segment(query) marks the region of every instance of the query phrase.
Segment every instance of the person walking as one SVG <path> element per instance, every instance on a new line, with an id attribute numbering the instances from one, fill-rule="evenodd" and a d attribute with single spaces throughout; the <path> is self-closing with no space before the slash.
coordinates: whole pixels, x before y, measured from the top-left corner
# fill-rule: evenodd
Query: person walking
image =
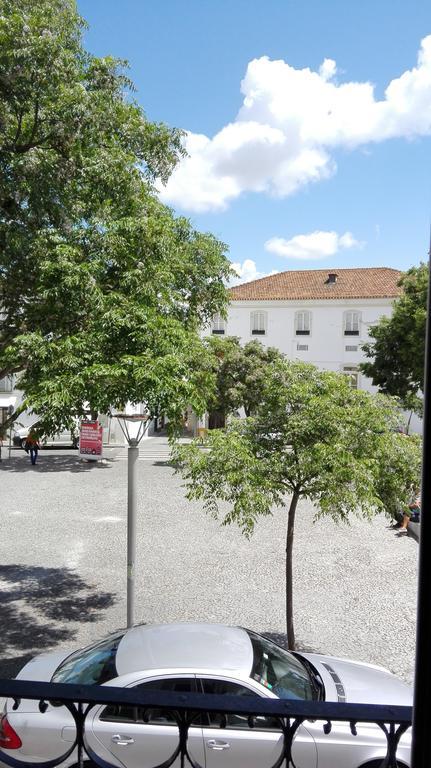
<path id="1" fill-rule="evenodd" d="M 40 446 L 39 441 L 35 433 L 31 431 L 26 439 L 25 444 L 25 450 L 30 454 L 31 464 L 35 466 L 37 459 L 39 449 L 40 451 Z"/>

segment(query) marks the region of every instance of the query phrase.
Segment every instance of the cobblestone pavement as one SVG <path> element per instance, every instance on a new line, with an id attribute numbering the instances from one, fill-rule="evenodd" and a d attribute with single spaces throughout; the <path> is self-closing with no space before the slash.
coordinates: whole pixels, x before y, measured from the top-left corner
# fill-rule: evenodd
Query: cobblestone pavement
<path id="1" fill-rule="evenodd" d="M 106 464 L 81 463 L 73 451 L 42 451 L 37 466 L 32 468 L 26 454 L 13 450 L 12 459 L 0 464 L 0 601 L 2 618 L 0 676 L 13 676 L 27 658 L 40 651 L 81 646 L 125 624 L 126 492 L 127 473 L 126 450 L 108 448 Z M 180 479 L 167 463 L 166 439 L 154 438 L 146 441 L 138 466 L 139 501 L 138 510 L 137 621 L 156 622 L 203 620 L 240 624 L 281 638 L 284 630 L 284 549 L 286 512 L 278 509 L 272 517 L 260 521 L 250 542 L 234 527 L 223 527 L 203 514 L 201 504 L 186 501 Z M 412 680 L 415 628 L 417 545 L 412 539 L 396 535 L 383 515 L 370 522 L 353 518 L 350 526 L 336 525 L 329 519 L 313 523 L 313 506 L 304 500 L 298 507 L 295 540 L 294 610 L 298 647 L 385 665 L 408 681 Z"/>

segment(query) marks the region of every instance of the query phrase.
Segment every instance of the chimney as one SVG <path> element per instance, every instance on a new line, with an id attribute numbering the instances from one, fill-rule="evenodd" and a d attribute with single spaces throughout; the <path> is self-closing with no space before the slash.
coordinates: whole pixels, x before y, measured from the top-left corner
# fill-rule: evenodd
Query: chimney
<path id="1" fill-rule="evenodd" d="M 332 272 L 328 273 L 328 277 L 326 281 L 327 284 L 335 284 L 337 281 L 337 277 L 338 277 L 337 273 L 330 273 Z"/>

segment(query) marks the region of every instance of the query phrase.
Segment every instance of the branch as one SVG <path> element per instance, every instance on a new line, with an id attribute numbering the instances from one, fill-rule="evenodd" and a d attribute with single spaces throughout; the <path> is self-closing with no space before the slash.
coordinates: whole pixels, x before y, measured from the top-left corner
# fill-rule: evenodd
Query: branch
<path id="1" fill-rule="evenodd" d="M 43 144 L 54 137 L 54 133 L 50 133 L 40 138 L 38 141 L 34 142 L 34 136 L 32 131 L 32 139 L 24 144 L 14 146 L 14 151 L 18 154 L 22 154 L 36 147 L 43 148 Z M 47 148 L 52 148 L 50 147 L 44 147 Z"/>
<path id="2" fill-rule="evenodd" d="M 29 144 L 33 143 L 37 130 L 39 123 L 39 101 L 37 98 L 36 101 L 34 113 L 34 119 L 32 131 L 30 137 Z"/>
<path id="3" fill-rule="evenodd" d="M 5 376 L 12 375 L 16 373 L 19 373 L 23 371 L 23 364 L 20 364 L 22 365 L 12 367 L 12 368 L 8 367 L 6 368 L 0 369 L 0 379 L 4 378 Z"/>
<path id="4" fill-rule="evenodd" d="M 15 146 L 17 142 L 21 135 L 22 123 L 23 115 L 24 113 L 22 109 L 19 113 L 18 118 L 18 122 L 17 129 L 14 140 L 13 139 L 13 143 Z"/>

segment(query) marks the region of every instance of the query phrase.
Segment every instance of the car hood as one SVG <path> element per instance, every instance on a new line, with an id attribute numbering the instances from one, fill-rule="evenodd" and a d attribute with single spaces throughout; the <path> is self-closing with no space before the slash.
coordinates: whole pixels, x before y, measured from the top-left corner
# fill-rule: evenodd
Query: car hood
<path id="1" fill-rule="evenodd" d="M 410 686 L 399 679 L 388 670 L 382 667 L 351 660 L 309 653 L 299 654 L 309 660 L 319 673 L 325 685 L 326 699 L 330 701 L 345 701 L 351 703 L 360 703 L 411 706 L 413 694 Z"/>

